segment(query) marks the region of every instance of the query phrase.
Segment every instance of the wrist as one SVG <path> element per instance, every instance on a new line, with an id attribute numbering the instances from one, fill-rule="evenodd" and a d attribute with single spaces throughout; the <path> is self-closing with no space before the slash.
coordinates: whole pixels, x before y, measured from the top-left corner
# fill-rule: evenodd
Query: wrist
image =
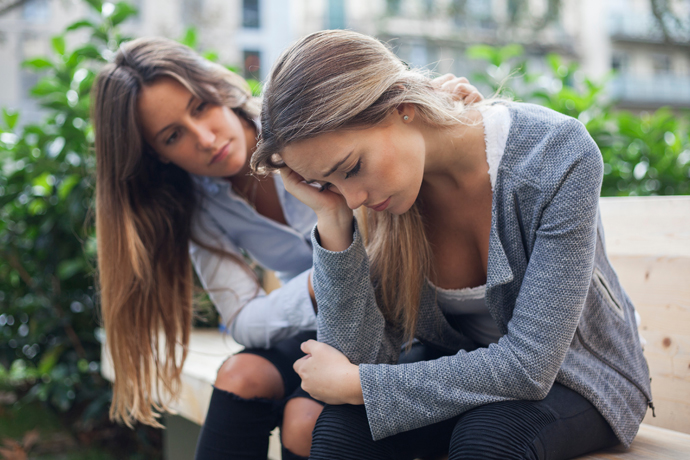
<path id="1" fill-rule="evenodd" d="M 321 246 L 325 249 L 335 252 L 340 252 L 345 250 L 352 244 L 353 238 L 353 222 L 354 218 L 352 212 L 348 207 L 347 211 L 317 214 L 317 227 Z"/>
<path id="2" fill-rule="evenodd" d="M 364 404 L 363 393 L 359 373 L 359 366 L 351 363 L 351 370 L 349 371 L 347 376 L 349 380 L 350 395 L 349 395 L 347 403 L 353 405 L 360 405 Z"/>

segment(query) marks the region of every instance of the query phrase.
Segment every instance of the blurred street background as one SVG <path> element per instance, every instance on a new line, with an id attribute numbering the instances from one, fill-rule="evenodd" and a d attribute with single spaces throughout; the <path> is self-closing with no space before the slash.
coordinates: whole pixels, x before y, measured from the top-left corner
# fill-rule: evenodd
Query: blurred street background
<path id="1" fill-rule="evenodd" d="M 107 421 L 111 388 L 100 372 L 102 333 L 99 324 L 97 291 L 94 286 L 95 248 L 93 221 L 93 133 L 89 120 L 89 91 L 95 74 L 124 40 L 142 36 L 162 36 L 177 39 L 250 79 L 257 96 L 274 60 L 293 40 L 320 29 L 346 28 L 373 35 L 388 43 L 404 62 L 440 75 L 449 72 L 467 77 L 487 96 L 497 93 L 549 107 L 583 121 L 602 151 L 606 168 L 602 196 L 690 195 L 690 0 L 133 0 L 110 3 L 99 0 L 0 0 L 0 459 L 165 459 L 163 432 L 149 427 L 122 428 Z M 198 326 L 215 327 L 213 309 L 201 299 Z"/>

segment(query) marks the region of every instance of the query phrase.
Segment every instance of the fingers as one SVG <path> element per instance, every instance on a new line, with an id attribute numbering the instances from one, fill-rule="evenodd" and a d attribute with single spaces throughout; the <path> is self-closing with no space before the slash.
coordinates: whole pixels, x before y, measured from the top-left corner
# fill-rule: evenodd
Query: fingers
<path id="1" fill-rule="evenodd" d="M 319 342 L 315 341 L 317 340 L 310 339 L 310 340 L 304 342 L 300 345 L 300 349 L 309 356 L 311 354 L 313 349 Z"/>
<path id="2" fill-rule="evenodd" d="M 476 87 L 468 83 L 457 83 L 454 87 L 442 88 L 442 90 L 451 93 L 456 100 L 462 100 L 465 104 L 469 104 L 479 102 L 483 100 L 483 97 Z M 449 84 L 452 85 L 453 81 Z"/>
<path id="3" fill-rule="evenodd" d="M 282 178 L 284 183 L 287 182 L 287 183 L 296 184 L 304 180 L 304 178 L 297 173 L 290 169 L 290 168 L 286 166 L 278 170 Z"/>
<path id="4" fill-rule="evenodd" d="M 444 84 L 455 78 L 456 77 L 452 74 L 448 73 L 433 79 L 431 81 L 432 86 L 439 88 Z"/>
<path id="5" fill-rule="evenodd" d="M 466 104 L 470 104 L 480 102 L 484 99 L 481 93 L 477 89 L 477 88 L 472 85 L 467 84 L 462 86 L 466 87 L 462 90 L 464 93 L 463 102 Z"/>
<path id="6" fill-rule="evenodd" d="M 439 89 L 438 90 L 451 94 L 455 100 L 461 101 L 465 104 L 470 104 L 482 101 L 483 97 L 476 87 L 470 84 L 467 78 L 463 77 L 457 77 L 452 74 L 446 74 L 433 80 L 432 81 L 432 85 Z"/>
<path id="7" fill-rule="evenodd" d="M 293 363 L 293 368 L 297 374 L 301 376 L 302 378 L 302 372 L 303 368 L 306 364 L 306 361 L 312 356 L 310 355 L 306 355 L 297 360 Z"/>

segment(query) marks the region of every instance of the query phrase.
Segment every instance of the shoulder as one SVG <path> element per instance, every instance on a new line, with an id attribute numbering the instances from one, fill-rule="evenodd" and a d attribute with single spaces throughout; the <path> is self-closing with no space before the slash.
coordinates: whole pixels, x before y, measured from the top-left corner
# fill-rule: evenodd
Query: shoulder
<path id="1" fill-rule="evenodd" d="M 520 144 L 526 148 L 539 146 L 542 141 L 554 142 L 570 140 L 587 144 L 594 143 L 585 126 L 578 120 L 555 111 L 535 104 L 511 102 L 507 104 L 511 117 L 511 126 L 510 141 L 514 144 Z"/>
<path id="2" fill-rule="evenodd" d="M 598 177 L 603 170 L 603 163 L 599 149 L 583 124 L 578 120 L 547 108 L 532 104 L 511 102 L 507 104 L 511 117 L 511 126 L 506 148 L 503 165 L 510 173 L 519 175 L 525 179 L 542 185 L 546 182 L 558 181 L 576 165 Z"/>

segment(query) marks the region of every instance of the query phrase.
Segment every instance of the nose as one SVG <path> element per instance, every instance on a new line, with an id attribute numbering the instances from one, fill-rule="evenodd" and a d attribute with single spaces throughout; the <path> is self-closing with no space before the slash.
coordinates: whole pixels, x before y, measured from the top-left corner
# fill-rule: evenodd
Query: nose
<path id="1" fill-rule="evenodd" d="M 206 123 L 199 121 L 191 125 L 190 129 L 196 137 L 197 143 L 198 148 L 203 149 L 208 149 L 214 147 L 216 136 L 212 128 Z"/>
<path id="2" fill-rule="evenodd" d="M 350 209 L 357 209 L 365 203 L 367 199 L 367 192 L 360 188 L 357 189 L 353 187 L 343 188 L 342 187 L 337 190 L 345 199 L 347 204 Z"/>

